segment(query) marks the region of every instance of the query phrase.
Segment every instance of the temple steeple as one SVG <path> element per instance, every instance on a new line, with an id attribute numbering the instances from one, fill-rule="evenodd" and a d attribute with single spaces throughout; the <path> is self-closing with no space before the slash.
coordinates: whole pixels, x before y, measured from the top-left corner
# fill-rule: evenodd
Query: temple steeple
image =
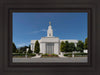
<path id="1" fill-rule="evenodd" d="M 47 37 L 53 37 L 53 32 L 50 20 L 49 23 L 49 24 L 47 32 Z"/>
<path id="2" fill-rule="evenodd" d="M 49 26 L 51 26 L 51 22 L 49 20 Z"/>

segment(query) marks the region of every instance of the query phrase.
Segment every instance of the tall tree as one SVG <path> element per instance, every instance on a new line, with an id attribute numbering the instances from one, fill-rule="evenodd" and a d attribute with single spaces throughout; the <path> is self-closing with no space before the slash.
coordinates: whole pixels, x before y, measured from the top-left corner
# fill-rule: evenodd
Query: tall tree
<path id="1" fill-rule="evenodd" d="M 65 52 L 66 50 L 66 43 L 65 45 L 64 41 L 62 41 L 60 47 L 61 52 Z"/>
<path id="2" fill-rule="evenodd" d="M 30 44 L 29 47 L 28 53 L 32 53 L 33 52 L 30 47 Z"/>
<path id="3" fill-rule="evenodd" d="M 70 42 L 66 41 L 65 42 L 66 47 L 65 52 L 69 52 L 69 43 Z"/>
<path id="4" fill-rule="evenodd" d="M 13 41 L 12 46 L 13 53 L 17 53 L 17 49 L 15 43 Z"/>
<path id="5" fill-rule="evenodd" d="M 71 42 L 70 44 L 69 42 L 69 49 L 68 47 L 69 52 L 75 51 L 76 50 L 75 45 L 75 44 Z"/>
<path id="6" fill-rule="evenodd" d="M 85 41 L 84 45 L 84 49 L 88 49 L 88 38 L 86 38 Z"/>
<path id="7" fill-rule="evenodd" d="M 23 46 L 25 47 L 20 47 L 20 53 L 24 53 L 22 52 L 26 53 L 26 48 L 27 50 L 28 46 Z"/>
<path id="8" fill-rule="evenodd" d="M 84 43 L 83 42 L 79 40 L 77 44 L 77 51 L 81 51 L 81 53 L 84 49 Z"/>
<path id="9" fill-rule="evenodd" d="M 34 50 L 35 53 L 39 53 L 40 51 L 40 45 L 38 41 L 39 40 L 36 40 Z"/>

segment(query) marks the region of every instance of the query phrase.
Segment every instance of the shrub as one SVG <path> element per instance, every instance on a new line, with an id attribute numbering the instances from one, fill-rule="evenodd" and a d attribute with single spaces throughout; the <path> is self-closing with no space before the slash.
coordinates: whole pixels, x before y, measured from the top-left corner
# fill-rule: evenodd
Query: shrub
<path id="1" fill-rule="evenodd" d="M 68 54 L 64 54 L 64 56 L 72 56 L 72 53 Z"/>
<path id="2" fill-rule="evenodd" d="M 12 53 L 13 56 L 19 56 L 21 54 L 19 53 Z"/>
<path id="3" fill-rule="evenodd" d="M 27 54 L 23 53 L 25 54 L 21 53 L 13 53 L 13 56 L 24 56 Z M 28 53 L 27 55 L 30 56 L 36 56 L 36 54 L 30 53 L 32 54 Z"/>
<path id="4" fill-rule="evenodd" d="M 53 56 L 59 56 L 56 54 L 50 54 Z"/>
<path id="5" fill-rule="evenodd" d="M 32 54 L 28 54 L 28 56 L 36 56 L 36 54 L 30 53 Z"/>
<path id="6" fill-rule="evenodd" d="M 86 53 L 74 53 L 75 56 L 86 56 L 88 54 Z M 72 56 L 72 53 L 68 53 L 70 54 L 64 54 L 64 56 Z"/>
<path id="7" fill-rule="evenodd" d="M 58 55 L 56 54 L 49 54 L 45 53 L 47 54 L 42 54 L 42 57 L 58 57 Z"/>
<path id="8" fill-rule="evenodd" d="M 48 56 L 48 54 L 46 53 L 44 54 L 41 55 L 43 56 Z"/>
<path id="9" fill-rule="evenodd" d="M 21 52 L 19 56 L 24 56 L 26 55 L 22 53 Z"/>
<path id="10" fill-rule="evenodd" d="M 73 55 L 78 56 L 76 55 L 80 55 L 83 56 L 88 54 L 86 53 L 76 53 Z"/>

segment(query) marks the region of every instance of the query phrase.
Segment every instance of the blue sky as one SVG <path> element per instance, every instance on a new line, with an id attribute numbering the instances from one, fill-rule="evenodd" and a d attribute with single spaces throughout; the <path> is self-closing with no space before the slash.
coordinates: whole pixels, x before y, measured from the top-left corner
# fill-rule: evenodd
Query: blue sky
<path id="1" fill-rule="evenodd" d="M 73 12 L 63 13 L 64 12 L 56 13 L 35 13 L 21 12 L 23 13 L 14 12 L 13 15 L 13 41 L 17 47 L 26 46 L 24 45 L 28 46 L 29 45 L 31 40 L 38 40 L 42 38 L 40 37 L 44 37 L 47 36 L 47 30 L 49 25 L 49 21 L 51 21 L 51 24 L 53 29 L 54 35 L 55 37 L 59 37 L 61 39 L 71 39 L 82 40 L 84 43 L 86 36 L 87 38 L 87 18 L 88 13 L 86 12 L 75 12 L 71 13 Z"/>

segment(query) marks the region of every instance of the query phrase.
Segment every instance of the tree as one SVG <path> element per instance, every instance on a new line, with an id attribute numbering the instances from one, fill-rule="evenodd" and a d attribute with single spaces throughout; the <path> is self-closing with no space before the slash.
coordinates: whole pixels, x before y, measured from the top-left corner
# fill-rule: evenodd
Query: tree
<path id="1" fill-rule="evenodd" d="M 60 47 L 61 52 L 65 52 L 66 50 L 66 43 L 65 45 L 64 41 L 62 41 Z"/>
<path id="2" fill-rule="evenodd" d="M 85 41 L 84 45 L 84 49 L 87 49 L 88 47 L 88 38 L 86 38 Z"/>
<path id="3" fill-rule="evenodd" d="M 65 51 L 65 52 L 69 52 L 69 42 L 67 41 L 65 41 L 65 46 L 66 44 Z"/>
<path id="4" fill-rule="evenodd" d="M 83 42 L 79 40 L 77 44 L 77 51 L 81 51 L 81 53 L 84 49 L 84 43 Z"/>
<path id="5" fill-rule="evenodd" d="M 28 46 L 23 46 L 25 47 L 20 47 L 20 53 L 24 53 L 22 52 L 26 53 L 26 48 L 27 50 Z"/>
<path id="6" fill-rule="evenodd" d="M 16 46 L 14 42 L 13 41 L 12 46 L 13 53 L 17 53 L 18 52 Z"/>
<path id="7" fill-rule="evenodd" d="M 76 50 L 75 45 L 75 44 L 71 42 L 70 44 L 69 42 L 69 49 L 68 47 L 69 52 L 75 51 Z"/>
<path id="8" fill-rule="evenodd" d="M 39 53 L 40 51 L 40 45 L 38 41 L 38 40 L 35 42 L 34 53 Z"/>
<path id="9" fill-rule="evenodd" d="M 30 47 L 30 44 L 29 47 L 28 53 L 32 53 L 33 52 Z"/>

